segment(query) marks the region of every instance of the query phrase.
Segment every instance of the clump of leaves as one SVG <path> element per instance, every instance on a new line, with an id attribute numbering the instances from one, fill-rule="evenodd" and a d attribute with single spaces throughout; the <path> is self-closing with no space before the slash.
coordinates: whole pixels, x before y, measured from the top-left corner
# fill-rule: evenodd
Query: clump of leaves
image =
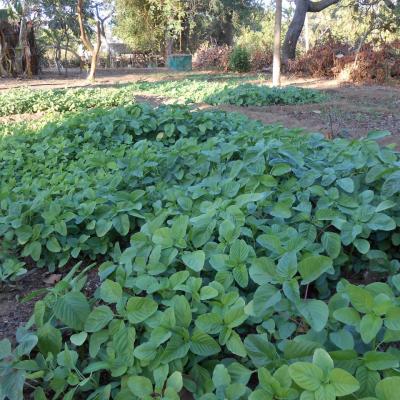
<path id="1" fill-rule="evenodd" d="M 52 268 L 80 258 L 95 260 L 101 284 L 92 296 L 84 295 L 87 275 L 77 266 L 38 303 L 28 324 L 17 331 L 15 350 L 7 339 L 0 342 L 0 398 L 23 399 L 23 385 L 34 393 L 34 398 L 178 399 L 184 389 L 200 400 L 239 399 L 333 400 L 357 398 L 394 399 L 399 379 L 400 353 L 395 342 L 400 331 L 399 195 L 400 191 L 399 155 L 389 147 L 381 148 L 374 140 L 384 134 L 376 133 L 361 141 L 326 140 L 320 135 L 303 135 L 277 127 L 267 127 L 238 115 L 215 112 L 195 112 L 179 107 L 150 108 L 136 105 L 123 109 L 91 112 L 47 126 L 35 134 L 21 132 L 0 140 L 0 229 L 2 249 L 18 259 L 35 259 L 38 265 Z M 375 273 L 377 282 L 355 286 L 356 280 Z"/>
<path id="2" fill-rule="evenodd" d="M 44 111 L 61 112 L 77 111 L 97 107 L 111 107 L 130 104 L 133 102 L 133 96 L 131 90 L 125 86 L 118 88 L 91 88 L 63 89 L 39 90 L 24 88 L 13 89 L 0 94 L 0 116 L 4 116 L 16 114 L 35 113 Z"/>

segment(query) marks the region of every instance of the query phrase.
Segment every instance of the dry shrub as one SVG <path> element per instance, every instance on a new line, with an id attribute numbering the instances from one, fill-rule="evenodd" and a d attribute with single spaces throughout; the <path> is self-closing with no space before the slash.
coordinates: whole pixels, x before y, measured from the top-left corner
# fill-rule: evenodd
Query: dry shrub
<path id="1" fill-rule="evenodd" d="M 252 52 L 250 57 L 251 69 L 253 71 L 261 71 L 268 67 L 272 64 L 273 60 L 273 54 L 270 50 L 267 49 L 263 50 L 256 50 Z"/>
<path id="2" fill-rule="evenodd" d="M 205 44 L 198 49 L 194 55 L 193 62 L 194 67 L 200 69 L 216 68 L 226 72 L 229 68 L 229 61 L 233 48 L 228 46 L 212 46 Z M 250 64 L 251 71 L 261 71 L 272 64 L 273 54 L 270 49 L 259 49 L 250 51 Z"/>
<path id="3" fill-rule="evenodd" d="M 330 38 L 323 43 L 317 45 L 304 55 L 293 61 L 289 61 L 288 66 L 288 72 L 298 75 L 304 75 L 316 77 L 336 77 L 342 80 L 358 83 L 384 83 L 389 77 L 400 78 L 400 41 L 385 44 L 377 48 L 370 44 L 366 44 L 361 48 L 359 52 L 352 50 L 345 44 Z"/>
<path id="4" fill-rule="evenodd" d="M 335 77 L 357 83 L 382 83 L 386 81 L 390 78 L 400 78 L 400 50 L 399 41 L 382 45 L 380 48 L 375 49 L 371 44 L 365 44 L 358 53 L 353 52 L 352 54 L 337 61 L 334 71 Z"/>
<path id="5" fill-rule="evenodd" d="M 332 37 L 328 37 L 325 41 L 317 44 L 306 53 L 295 60 L 289 60 L 287 66 L 288 72 L 297 75 L 303 75 L 317 77 L 334 77 L 333 69 L 336 65 L 337 56 L 343 56 L 347 54 L 349 50 L 348 45 L 345 44 L 337 40 Z"/>
<path id="6" fill-rule="evenodd" d="M 228 46 L 210 46 L 206 44 L 200 47 L 196 52 L 194 56 L 193 64 L 195 68 L 203 69 L 212 68 L 216 68 L 225 71 L 227 71 L 229 67 L 229 58 L 232 51 L 232 48 Z"/>

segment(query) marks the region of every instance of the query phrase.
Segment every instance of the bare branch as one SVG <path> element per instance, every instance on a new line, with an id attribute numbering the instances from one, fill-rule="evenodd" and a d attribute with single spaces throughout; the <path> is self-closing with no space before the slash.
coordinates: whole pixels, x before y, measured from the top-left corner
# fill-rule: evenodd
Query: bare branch
<path id="1" fill-rule="evenodd" d="M 340 2 L 340 0 L 321 0 L 317 2 L 310 1 L 309 4 L 308 8 L 308 12 L 319 12 L 334 4 L 336 4 Z M 389 1 L 391 0 L 387 0 Z"/>

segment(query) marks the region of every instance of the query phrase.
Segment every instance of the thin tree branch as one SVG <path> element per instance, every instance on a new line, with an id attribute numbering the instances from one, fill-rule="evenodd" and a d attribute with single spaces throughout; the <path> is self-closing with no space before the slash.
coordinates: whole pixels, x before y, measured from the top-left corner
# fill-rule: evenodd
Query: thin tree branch
<path id="1" fill-rule="evenodd" d="M 308 12 L 319 12 L 334 4 L 336 4 L 340 2 L 340 0 L 321 0 L 317 2 L 310 1 L 309 4 L 308 8 Z M 387 0 L 389 1 L 391 0 Z"/>

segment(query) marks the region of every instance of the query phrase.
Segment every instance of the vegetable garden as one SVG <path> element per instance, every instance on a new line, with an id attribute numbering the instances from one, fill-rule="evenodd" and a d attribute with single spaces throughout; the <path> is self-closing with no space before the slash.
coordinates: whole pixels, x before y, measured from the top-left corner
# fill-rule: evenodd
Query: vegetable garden
<path id="1" fill-rule="evenodd" d="M 191 398 L 204 400 L 239 399 L 333 400 L 337 399 L 394 400 L 400 383 L 400 300 L 399 226 L 400 158 L 393 146 L 381 147 L 376 141 L 388 133 L 376 132 L 361 140 L 339 139 L 327 140 L 320 134 L 307 134 L 277 126 L 266 126 L 242 115 L 213 110 L 199 111 L 183 105 L 152 107 L 132 102 L 132 93 L 142 91 L 167 95 L 188 102 L 246 105 L 319 102 L 327 97 L 319 92 L 295 88 L 275 89 L 257 85 L 189 80 L 138 83 L 119 88 L 40 91 L 14 90 L 0 97 L 2 114 L 47 111 L 60 113 L 39 124 L 4 125 L 0 130 L 0 277 L 5 286 L 17 281 L 31 269 L 63 273 L 63 278 L 53 286 L 31 295 L 41 295 L 28 322 L 17 330 L 15 338 L 0 340 L 0 399 L 172 399 Z M 100 282 L 93 294 L 86 291 L 90 271 L 96 271 Z"/>

